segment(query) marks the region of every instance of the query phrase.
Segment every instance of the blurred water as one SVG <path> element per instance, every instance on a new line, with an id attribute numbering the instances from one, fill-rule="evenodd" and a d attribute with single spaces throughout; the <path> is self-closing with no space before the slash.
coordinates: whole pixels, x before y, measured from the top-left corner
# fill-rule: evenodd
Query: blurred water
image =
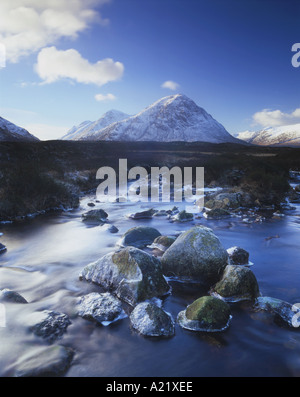
<path id="1" fill-rule="evenodd" d="M 300 229 L 300 207 L 285 217 L 256 224 L 242 224 L 240 217 L 219 221 L 210 221 L 203 218 L 183 224 L 171 223 L 164 217 L 136 221 L 127 218 L 126 214 L 149 208 L 148 204 L 115 203 L 97 204 L 95 208 L 102 208 L 108 212 L 110 223 L 118 227 L 119 232 L 113 235 L 100 226 L 90 227 L 81 221 L 81 214 L 90 209 L 87 205 L 94 197 L 86 197 L 78 210 L 59 215 L 43 216 L 24 223 L 0 226 L 1 242 L 7 246 L 7 252 L 0 257 L 0 288 L 10 288 L 22 294 L 30 303 L 26 305 L 6 304 L 6 327 L 0 327 L 0 372 L 2 376 L 10 375 L 9 368 L 25 351 L 32 350 L 45 343 L 27 330 L 26 320 L 32 311 L 47 309 L 60 311 L 69 314 L 72 322 L 63 338 L 58 343 L 73 347 L 76 352 L 75 361 L 66 376 L 98 376 L 102 377 L 141 376 L 300 376 L 300 331 L 281 328 L 275 324 L 269 315 L 262 313 L 254 313 L 245 305 L 232 306 L 233 319 L 230 328 L 222 334 L 210 335 L 185 331 L 176 324 L 176 336 L 170 339 L 148 339 L 136 334 L 130 327 L 128 317 L 106 327 L 98 326 L 73 315 L 77 297 L 93 291 L 99 291 L 99 287 L 78 280 L 78 274 L 84 266 L 114 249 L 117 241 L 126 230 L 137 225 L 155 226 L 162 234 L 174 235 L 196 224 L 202 224 L 212 228 L 226 248 L 238 245 L 249 251 L 251 261 L 263 295 L 275 297 L 294 303 L 300 302 L 300 247 L 299 243 Z M 203 293 L 198 287 L 173 283 L 173 294 L 165 299 L 162 307 L 176 318 L 177 314 Z M 173 206 L 169 204 L 156 204 L 159 209 L 168 209 Z"/>

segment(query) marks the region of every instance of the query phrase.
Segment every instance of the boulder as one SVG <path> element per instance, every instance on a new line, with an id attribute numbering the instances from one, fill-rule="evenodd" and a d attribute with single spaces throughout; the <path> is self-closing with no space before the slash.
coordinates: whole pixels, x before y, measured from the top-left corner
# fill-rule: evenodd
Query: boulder
<path id="1" fill-rule="evenodd" d="M 97 223 L 105 223 L 107 219 L 108 215 L 103 209 L 94 209 L 96 210 L 91 210 L 83 214 L 82 215 L 82 219 L 84 222 Z"/>
<path id="2" fill-rule="evenodd" d="M 152 244 L 148 246 L 148 248 L 157 249 L 163 252 L 164 252 L 174 243 L 176 239 L 175 237 L 164 236 L 160 236 L 156 238 Z"/>
<path id="3" fill-rule="evenodd" d="M 258 284 L 256 278 L 254 274 L 249 268 L 242 266 L 232 265 L 228 265 L 225 269 L 222 279 L 212 288 L 211 293 L 214 296 L 220 297 L 222 299 L 228 302 L 237 302 L 247 300 L 253 300 L 259 296 L 259 289 Z"/>
<path id="4" fill-rule="evenodd" d="M 25 298 L 18 293 L 9 289 L 4 289 L 0 290 L 0 302 L 20 303 L 25 304 L 23 303 L 28 303 Z"/>
<path id="5" fill-rule="evenodd" d="M 118 243 L 121 247 L 129 246 L 133 246 L 138 248 L 142 248 L 147 246 L 151 244 L 155 239 L 156 238 L 161 235 L 159 231 L 157 229 L 150 227 L 140 226 L 138 227 L 134 227 L 130 229 L 123 235 L 121 239 Z"/>
<path id="6" fill-rule="evenodd" d="M 167 294 L 170 288 L 163 275 L 160 260 L 151 255 L 134 247 L 127 247 L 111 253 L 104 256 L 97 261 L 85 267 L 79 277 L 93 283 L 100 285 L 105 288 L 113 291 L 120 299 L 133 306 L 140 302 L 153 297 L 159 297 Z"/>
<path id="7" fill-rule="evenodd" d="M 208 296 L 203 296 L 195 301 L 190 305 L 183 311 L 178 314 L 177 320 L 180 326 L 186 329 L 194 331 L 211 332 L 220 332 L 226 330 L 229 326 L 231 318 L 231 313 L 229 305 L 221 300 L 214 297 Z"/>
<path id="8" fill-rule="evenodd" d="M 300 330 L 300 305 L 293 305 L 289 303 L 276 298 L 268 297 L 259 297 L 255 300 L 254 309 L 257 311 L 261 310 L 270 313 L 274 316 L 274 320 L 279 323 L 292 328 Z"/>
<path id="9" fill-rule="evenodd" d="M 121 302 L 116 298 L 109 293 L 90 293 L 90 294 L 80 297 L 77 305 L 78 315 L 83 318 L 89 320 L 94 321 L 101 324 L 105 326 L 117 320 L 125 317 Z"/>
<path id="10" fill-rule="evenodd" d="M 21 357 L 16 363 L 14 369 L 14 377 L 55 377 L 64 375 L 70 367 L 74 354 L 74 350 L 63 346 L 59 345 L 57 346 L 39 347 L 35 347 L 32 352 L 30 352 Z"/>
<path id="11" fill-rule="evenodd" d="M 71 323 L 68 316 L 65 314 L 47 310 L 40 312 L 36 312 L 30 315 L 28 319 L 30 330 L 36 335 L 46 340 L 47 342 L 52 343 L 56 340 L 62 337 L 62 335 L 66 332 L 68 327 Z"/>
<path id="12" fill-rule="evenodd" d="M 170 337 L 175 334 L 175 329 L 174 322 L 171 316 L 162 309 L 154 304 L 149 302 L 142 302 L 137 305 L 132 312 L 130 316 L 130 320 L 133 328 L 141 334 L 145 336 L 159 336 Z"/>
<path id="13" fill-rule="evenodd" d="M 218 238 L 211 229 L 201 226 L 196 226 L 181 234 L 164 254 L 161 259 L 164 275 L 171 277 L 175 277 L 185 281 L 194 281 L 201 282 L 205 284 L 211 285 L 217 281 L 228 263 L 228 254 L 221 244 Z"/>
<path id="14" fill-rule="evenodd" d="M 228 249 L 227 248 L 227 253 L 228 253 L 230 261 L 232 265 L 249 265 L 249 254 L 247 251 L 240 247 L 235 246 Z"/>

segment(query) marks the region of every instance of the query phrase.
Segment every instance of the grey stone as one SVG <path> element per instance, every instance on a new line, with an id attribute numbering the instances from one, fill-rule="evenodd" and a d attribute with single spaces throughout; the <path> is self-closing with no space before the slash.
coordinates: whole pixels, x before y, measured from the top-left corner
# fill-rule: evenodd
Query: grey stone
<path id="1" fill-rule="evenodd" d="M 10 290 L 11 289 L 4 289 L 0 290 L 0 302 L 23 303 L 21 304 L 28 303 L 25 298 L 18 293 L 18 292 Z"/>
<path id="2" fill-rule="evenodd" d="M 123 247 L 126 246 L 133 246 L 138 248 L 142 248 L 146 246 L 151 244 L 155 239 L 156 238 L 161 235 L 159 231 L 156 229 L 151 227 L 139 226 L 140 227 L 135 227 L 128 230 L 122 237 L 118 244 Z"/>

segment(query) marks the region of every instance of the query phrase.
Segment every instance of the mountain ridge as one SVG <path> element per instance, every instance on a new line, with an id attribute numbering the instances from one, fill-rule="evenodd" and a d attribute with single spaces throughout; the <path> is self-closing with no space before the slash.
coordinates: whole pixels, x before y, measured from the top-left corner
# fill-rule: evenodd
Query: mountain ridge
<path id="1" fill-rule="evenodd" d="M 29 133 L 25 128 L 20 127 L 4 118 L 0 117 L 0 141 L 39 141 L 39 139 L 33 135 Z"/>

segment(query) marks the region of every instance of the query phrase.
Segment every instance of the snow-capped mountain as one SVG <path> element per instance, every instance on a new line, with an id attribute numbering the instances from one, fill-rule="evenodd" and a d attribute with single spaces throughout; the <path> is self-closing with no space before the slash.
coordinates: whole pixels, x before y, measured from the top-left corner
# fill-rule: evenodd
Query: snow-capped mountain
<path id="1" fill-rule="evenodd" d="M 9 121 L 1 117 L 0 118 L 0 141 L 36 141 L 40 140 L 31 134 L 25 129 L 16 125 Z"/>
<path id="2" fill-rule="evenodd" d="M 203 109 L 195 104 L 196 103 L 184 95 L 177 94 L 160 99 L 134 116 L 128 117 L 123 120 L 115 122 L 101 129 L 94 129 L 92 134 L 87 134 L 81 133 L 80 137 L 75 139 L 125 141 L 155 141 L 162 142 L 181 141 L 190 142 L 199 141 L 216 143 L 229 142 L 242 143 L 228 133 L 225 128 Z M 63 139 L 73 139 L 67 134 Z"/>
<path id="3" fill-rule="evenodd" d="M 295 146 L 300 147 L 300 124 L 295 124 L 293 125 L 282 126 L 276 127 L 268 127 L 256 132 L 245 131 L 237 134 L 236 137 L 248 143 L 264 146 Z"/>
<path id="4" fill-rule="evenodd" d="M 129 117 L 130 116 L 122 112 L 115 110 L 111 110 L 104 114 L 101 118 L 94 122 L 90 121 L 83 121 L 80 125 L 72 127 L 62 139 L 65 140 L 85 140 L 87 139 L 92 140 L 97 139 L 96 137 L 99 131 L 103 129 L 113 123 L 120 121 Z"/>

